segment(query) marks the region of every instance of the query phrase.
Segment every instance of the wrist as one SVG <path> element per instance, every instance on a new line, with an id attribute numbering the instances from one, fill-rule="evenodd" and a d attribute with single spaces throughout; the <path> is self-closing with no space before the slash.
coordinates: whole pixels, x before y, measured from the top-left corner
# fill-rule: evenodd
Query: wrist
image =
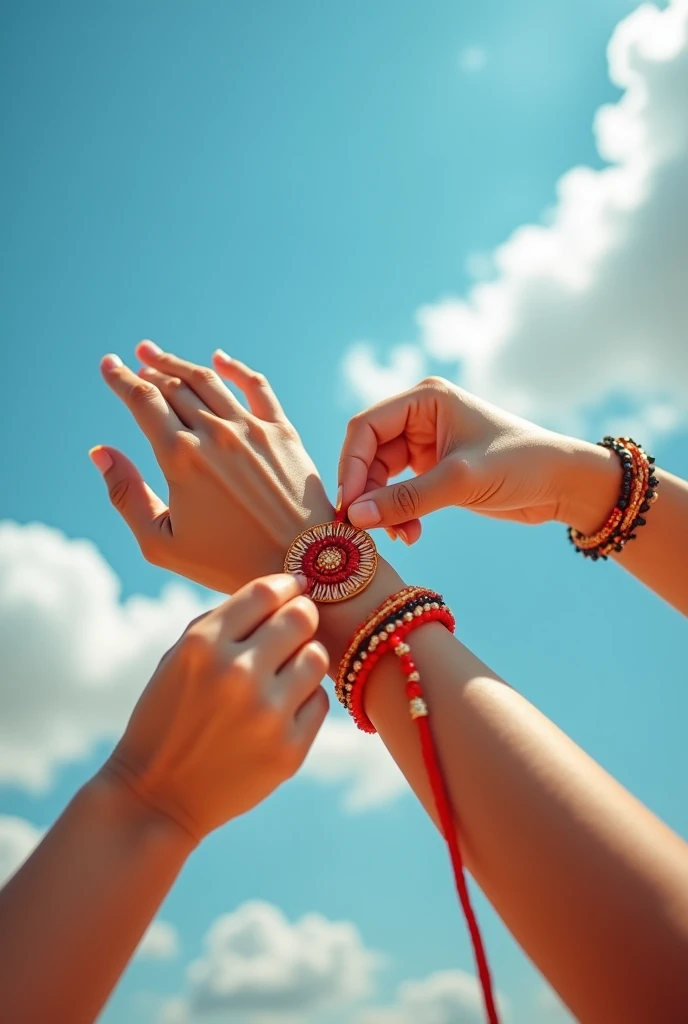
<path id="1" fill-rule="evenodd" d="M 592 534 L 602 526 L 615 505 L 620 493 L 622 473 L 619 461 L 613 452 L 599 445 L 581 440 L 567 438 L 561 450 L 558 466 L 558 487 L 559 499 L 556 520 L 572 527 L 584 535 Z"/>
<path id="2" fill-rule="evenodd" d="M 197 845 L 197 840 L 173 818 L 146 802 L 123 778 L 108 760 L 101 768 L 85 785 L 77 796 L 90 814 L 105 826 L 111 825 L 118 835 L 127 839 L 136 846 L 147 847 L 152 844 L 169 858 L 178 860 L 181 865 Z"/>

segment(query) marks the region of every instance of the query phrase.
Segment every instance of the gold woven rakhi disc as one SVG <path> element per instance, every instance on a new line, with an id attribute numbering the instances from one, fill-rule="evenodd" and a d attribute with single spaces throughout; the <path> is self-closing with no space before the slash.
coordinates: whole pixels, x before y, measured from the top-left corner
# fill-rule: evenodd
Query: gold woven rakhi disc
<path id="1" fill-rule="evenodd" d="M 289 573 L 302 572 L 309 581 L 309 595 L 315 602 L 332 603 L 347 600 L 355 596 L 367 587 L 375 575 L 378 559 L 376 547 L 370 535 L 346 522 L 339 520 L 318 525 L 303 532 L 293 541 L 285 557 L 284 570 Z"/>

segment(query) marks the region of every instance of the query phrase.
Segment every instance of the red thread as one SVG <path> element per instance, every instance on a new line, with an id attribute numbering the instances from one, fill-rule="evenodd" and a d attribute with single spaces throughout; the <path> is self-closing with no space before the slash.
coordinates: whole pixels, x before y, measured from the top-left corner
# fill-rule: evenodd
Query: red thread
<path id="1" fill-rule="evenodd" d="M 448 846 L 458 895 L 467 922 L 472 944 L 489 1024 L 500 1024 L 494 998 L 491 975 L 479 927 L 470 899 L 465 877 L 463 861 L 451 807 L 443 778 L 429 724 L 428 715 L 415 718 L 419 731 L 423 756 L 433 793 L 444 836 Z"/>

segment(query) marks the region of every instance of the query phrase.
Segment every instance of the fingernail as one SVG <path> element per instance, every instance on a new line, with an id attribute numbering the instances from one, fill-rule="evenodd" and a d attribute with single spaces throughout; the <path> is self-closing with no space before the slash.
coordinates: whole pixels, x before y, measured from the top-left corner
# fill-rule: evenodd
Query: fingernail
<path id="1" fill-rule="evenodd" d="M 341 508 L 343 496 L 343 488 L 341 484 L 338 488 L 336 497 L 335 508 L 336 511 L 339 511 Z"/>
<path id="2" fill-rule="evenodd" d="M 407 546 L 410 546 L 410 542 L 406 530 L 402 527 L 397 527 L 396 529 L 398 535 Z"/>
<path id="3" fill-rule="evenodd" d="M 101 368 L 105 371 L 111 371 L 123 365 L 121 358 L 117 354 L 111 353 L 103 357 L 101 361 Z"/>
<path id="4" fill-rule="evenodd" d="M 348 512 L 351 523 L 360 528 L 365 528 L 374 526 L 380 522 L 382 517 L 375 501 L 368 499 L 367 500 L 359 501 L 350 506 Z"/>
<path id="5" fill-rule="evenodd" d="M 101 446 L 94 446 L 88 453 L 91 460 L 99 471 L 104 474 L 113 466 L 114 462 L 113 458 L 107 450 Z"/>
<path id="6" fill-rule="evenodd" d="M 389 528 L 385 528 L 385 531 L 391 540 L 394 541 L 398 538 L 398 533 L 396 529 L 391 527 L 387 527 Z"/>
<path id="7" fill-rule="evenodd" d="M 306 592 L 309 587 L 309 581 L 305 574 L 301 572 L 295 572 L 291 574 L 296 580 L 300 587 L 302 592 Z"/>
<path id="8" fill-rule="evenodd" d="M 222 361 L 231 363 L 232 359 L 223 349 L 219 348 L 215 350 L 214 355 Z"/>
<path id="9" fill-rule="evenodd" d="M 163 350 L 155 343 L 149 339 L 145 339 L 140 342 L 140 345 L 145 345 L 148 350 L 152 353 L 156 355 L 163 354 Z"/>

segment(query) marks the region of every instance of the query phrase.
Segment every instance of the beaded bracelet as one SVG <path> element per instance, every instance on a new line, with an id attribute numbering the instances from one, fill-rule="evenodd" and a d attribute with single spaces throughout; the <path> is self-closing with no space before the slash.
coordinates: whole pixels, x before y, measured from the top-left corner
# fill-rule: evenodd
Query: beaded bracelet
<path id="1" fill-rule="evenodd" d="M 336 679 L 337 695 L 362 731 L 374 733 L 375 728 L 365 712 L 363 702 L 365 683 L 380 658 L 392 650 L 399 659 L 400 666 L 406 678 L 405 692 L 409 703 L 409 715 L 418 728 L 422 753 L 444 837 L 448 847 L 458 895 L 468 926 L 489 1024 L 499 1024 L 490 971 L 481 935 L 467 886 L 460 846 L 448 791 L 442 773 L 429 722 L 429 708 L 422 688 L 419 670 L 412 657 L 408 636 L 415 629 L 429 622 L 438 621 L 453 633 L 456 621 L 440 594 L 421 588 L 407 587 L 383 603 L 354 635 L 342 659 Z"/>
<path id="2" fill-rule="evenodd" d="M 587 536 L 572 528 L 568 527 L 568 536 L 576 551 L 593 560 L 607 559 L 610 553 L 622 551 L 628 541 L 636 538 L 635 530 L 645 525 L 646 521 L 642 514 L 648 511 L 657 497 L 658 480 L 654 474 L 653 467 L 655 459 L 647 454 L 632 438 L 624 437 L 616 439 L 606 436 L 599 444 L 613 451 L 618 457 L 622 466 L 622 484 L 619 497 L 606 522 L 596 533 Z"/>
<path id="3" fill-rule="evenodd" d="M 339 700 L 354 718 L 361 731 L 372 733 L 376 731 L 363 709 L 363 690 L 366 680 L 379 660 L 392 646 L 392 638 L 404 637 L 415 625 L 431 621 L 442 621 L 452 632 L 455 626 L 453 618 L 441 596 L 433 591 L 409 587 L 389 600 L 368 619 L 364 627 L 356 633 L 341 661 L 335 682 L 335 691 Z"/>

